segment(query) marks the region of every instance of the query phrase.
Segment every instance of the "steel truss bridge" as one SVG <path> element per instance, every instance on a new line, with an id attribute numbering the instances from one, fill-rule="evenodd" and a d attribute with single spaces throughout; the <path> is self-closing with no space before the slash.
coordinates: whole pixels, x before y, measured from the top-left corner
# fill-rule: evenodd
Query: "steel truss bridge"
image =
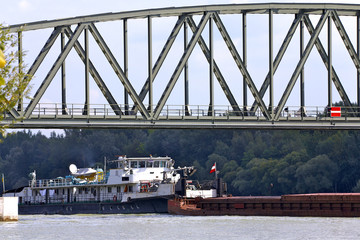
<path id="1" fill-rule="evenodd" d="M 28 74 L 36 76 L 38 70 L 55 44 L 60 42 L 60 52 L 28 103 L 19 102 L 18 107 L 4 114 L 3 124 L 13 123 L 12 128 L 211 128 L 322 129 L 360 129 L 360 5 L 336 4 L 289 4 L 273 3 L 265 4 L 218 5 L 155 9 L 115 13 L 110 13 L 14 25 L 9 27 L 11 32 L 18 33 L 19 39 L 18 48 L 22 51 L 22 39 L 24 34 L 30 31 L 45 29 L 52 31 L 50 35 L 35 59 L 29 66 Z M 268 52 L 262 53 L 268 64 L 267 74 L 260 84 L 256 84 L 248 68 L 247 42 L 247 20 L 248 16 L 263 16 L 258 20 L 267 25 L 265 34 L 268 42 Z M 137 19 L 146 20 L 147 50 L 143 55 L 147 60 L 147 77 L 143 81 L 141 90 L 136 91 L 134 85 L 139 79 L 130 79 L 128 72 L 128 57 L 128 23 Z M 327 105 L 318 107 L 305 106 L 305 81 L 304 66 L 308 59 L 311 51 L 318 51 L 327 72 L 327 83 L 322 87 L 327 90 Z M 189 70 L 192 66 L 189 61 L 195 47 L 199 47 L 206 60 L 208 75 L 207 83 L 209 104 L 204 105 L 195 103 L 189 100 L 190 85 Z M 71 49 L 75 51 L 82 61 L 84 76 L 81 83 L 85 90 L 83 104 L 67 103 L 66 80 L 79 81 L 66 74 L 65 64 L 69 59 Z M 274 91 L 278 86 L 274 79 L 274 75 L 290 46 L 296 31 L 300 33 L 296 47 L 299 54 L 297 63 L 278 102 L 274 101 Z M 242 88 L 230 87 L 214 57 L 214 29 L 219 32 L 241 77 L 237 80 Z M 334 24 L 354 65 L 354 79 L 339 79 L 332 62 L 332 28 Z M 102 65 L 109 64 L 116 77 L 113 81 L 120 82 L 124 92 L 122 101 L 115 96 L 121 90 L 109 87 L 107 81 L 100 76 L 99 69 L 89 57 L 90 45 L 88 40 L 91 36 L 107 60 Z M 122 59 L 116 58 L 114 53 L 96 25 L 110 21 L 119 23 L 122 28 Z M 153 64 L 153 20 L 173 18 L 175 23 L 168 33 L 168 37 Z M 166 79 L 156 78 L 175 42 L 179 37 L 184 47 L 170 77 Z M 294 16 L 276 54 L 274 54 L 274 22 L 272 18 L 276 15 Z M 40 101 L 56 74 L 60 75 L 61 83 L 58 92 L 61 97 L 61 103 L 44 103 Z M 106 100 L 106 103 L 90 103 L 90 75 Z M 329 110 L 333 104 L 332 91 L 336 91 L 342 100 L 341 117 L 331 117 Z M 172 96 L 174 88 L 181 75 L 183 79 L 182 103 L 173 104 L 168 101 Z M 214 100 L 216 80 L 229 103 L 224 105 L 216 105 Z M 343 17 L 351 18 L 355 27 L 348 31 L 356 31 L 356 41 L 352 42 L 343 24 Z M 297 82 L 300 87 L 298 106 L 288 106 L 287 102 Z M 231 37 L 228 30 L 235 25 L 242 35 L 239 47 Z M 351 99 L 343 86 L 344 80 L 351 81 L 352 89 L 356 89 L 356 99 Z M 237 17 L 238 23 L 225 26 L 223 18 L 229 15 Z M 325 48 L 320 37 L 321 31 L 326 32 Z M 153 86 L 160 81 L 165 85 L 163 90 Z M 305 29 L 308 33 L 308 41 L 304 41 Z M 160 93 L 158 98 L 154 97 L 154 91 Z M 241 96 L 241 101 L 235 97 L 235 93 Z"/>

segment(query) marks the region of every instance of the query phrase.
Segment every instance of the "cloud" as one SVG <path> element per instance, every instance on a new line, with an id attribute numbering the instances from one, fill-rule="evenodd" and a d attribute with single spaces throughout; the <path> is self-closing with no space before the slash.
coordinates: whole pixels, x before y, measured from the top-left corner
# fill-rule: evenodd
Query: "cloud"
<path id="1" fill-rule="evenodd" d="M 19 7 L 21 11 L 29 11 L 31 9 L 31 5 L 28 0 L 22 0 L 18 3 L 18 7 Z"/>

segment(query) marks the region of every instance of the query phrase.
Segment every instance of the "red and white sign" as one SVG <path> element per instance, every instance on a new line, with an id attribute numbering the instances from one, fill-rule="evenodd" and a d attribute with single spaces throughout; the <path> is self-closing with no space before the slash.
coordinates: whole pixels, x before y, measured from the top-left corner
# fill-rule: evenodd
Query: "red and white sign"
<path id="1" fill-rule="evenodd" d="M 331 107 L 331 117 L 341 117 L 341 107 Z"/>

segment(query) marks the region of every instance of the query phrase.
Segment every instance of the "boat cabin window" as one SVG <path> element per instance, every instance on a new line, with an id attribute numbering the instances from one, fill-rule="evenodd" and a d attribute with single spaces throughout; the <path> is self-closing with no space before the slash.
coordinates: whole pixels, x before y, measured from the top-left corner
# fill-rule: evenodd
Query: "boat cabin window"
<path id="1" fill-rule="evenodd" d="M 131 168 L 137 168 L 138 166 L 138 161 L 131 161 L 130 164 Z"/>
<path id="2" fill-rule="evenodd" d="M 139 161 L 139 168 L 145 168 L 145 161 Z"/>
<path id="3" fill-rule="evenodd" d="M 118 168 L 124 168 L 125 166 L 125 164 L 124 163 L 119 161 L 118 164 Z"/>
<path id="4" fill-rule="evenodd" d="M 111 193 L 112 191 L 112 187 L 108 187 L 108 193 Z"/>
<path id="5" fill-rule="evenodd" d="M 147 161 L 146 164 L 147 169 L 148 168 L 152 168 L 153 166 L 153 161 Z"/>
<path id="6" fill-rule="evenodd" d="M 160 162 L 158 161 L 154 161 L 154 168 L 158 168 L 160 164 Z"/>
<path id="7" fill-rule="evenodd" d="M 164 168 L 162 167 L 166 167 L 166 161 L 160 161 L 160 163 L 159 167 Z"/>

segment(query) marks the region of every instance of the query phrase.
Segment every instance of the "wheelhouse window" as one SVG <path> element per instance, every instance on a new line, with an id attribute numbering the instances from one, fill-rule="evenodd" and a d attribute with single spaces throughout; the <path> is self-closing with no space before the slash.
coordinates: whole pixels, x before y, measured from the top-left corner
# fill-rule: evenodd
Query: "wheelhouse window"
<path id="1" fill-rule="evenodd" d="M 145 161 L 139 161 L 139 167 L 141 168 L 145 168 Z"/>
<path id="2" fill-rule="evenodd" d="M 131 161 L 130 164 L 131 168 L 138 168 L 138 161 Z"/>
<path id="3" fill-rule="evenodd" d="M 160 161 L 160 163 L 159 167 L 164 168 L 162 167 L 166 167 L 166 161 Z"/>
<path id="4" fill-rule="evenodd" d="M 148 168 L 152 168 L 153 166 L 153 162 L 151 161 L 147 161 L 146 164 L 147 169 Z"/>
<path id="5" fill-rule="evenodd" d="M 123 162 L 119 162 L 117 163 L 118 167 L 119 168 L 124 168 L 125 166 Z"/>
<path id="6" fill-rule="evenodd" d="M 160 164 L 160 161 L 154 161 L 154 168 L 159 168 Z"/>

